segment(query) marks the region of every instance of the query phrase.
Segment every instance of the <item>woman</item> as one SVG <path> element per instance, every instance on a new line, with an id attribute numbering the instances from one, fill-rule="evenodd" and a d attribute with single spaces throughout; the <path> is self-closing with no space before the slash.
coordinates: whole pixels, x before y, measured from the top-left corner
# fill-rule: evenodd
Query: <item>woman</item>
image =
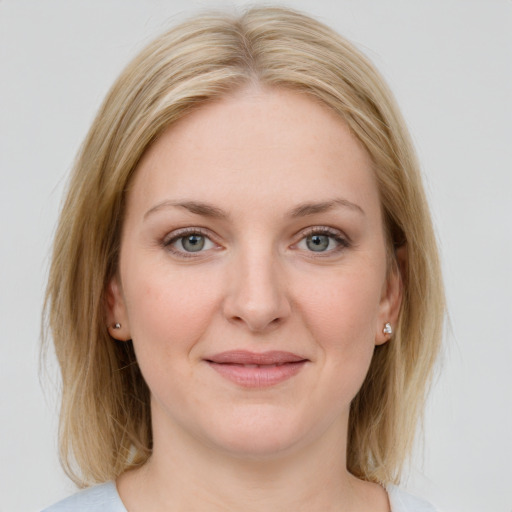
<path id="1" fill-rule="evenodd" d="M 392 96 L 370 63 L 340 36 L 310 18 L 286 9 L 256 8 L 237 18 L 222 15 L 198 16 L 158 38 L 127 67 L 110 92 L 93 125 L 78 158 L 56 237 L 47 295 L 48 320 L 62 372 L 61 457 L 68 474 L 81 487 L 100 483 L 46 510 L 170 510 L 298 510 L 396 512 L 434 509 L 395 488 L 411 446 L 440 342 L 445 307 L 435 240 L 414 152 Z"/>

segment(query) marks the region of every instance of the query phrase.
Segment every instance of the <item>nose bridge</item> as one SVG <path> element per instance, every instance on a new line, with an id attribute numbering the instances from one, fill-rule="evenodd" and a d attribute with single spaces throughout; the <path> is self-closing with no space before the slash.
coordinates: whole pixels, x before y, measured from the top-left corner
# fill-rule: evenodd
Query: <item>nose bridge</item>
<path id="1" fill-rule="evenodd" d="M 290 309 L 282 266 L 279 257 L 268 241 L 264 243 L 240 247 L 234 257 L 230 278 L 231 284 L 226 302 L 225 312 L 229 319 L 244 323 L 252 331 L 263 331 L 282 322 L 288 316 Z"/>

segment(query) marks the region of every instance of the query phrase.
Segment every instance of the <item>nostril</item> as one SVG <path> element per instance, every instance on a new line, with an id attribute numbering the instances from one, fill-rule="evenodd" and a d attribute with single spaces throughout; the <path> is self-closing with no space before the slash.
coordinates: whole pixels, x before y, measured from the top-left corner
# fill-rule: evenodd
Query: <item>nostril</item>
<path id="1" fill-rule="evenodd" d="M 245 316 L 235 315 L 230 318 L 229 320 L 234 323 L 240 325 L 244 325 L 249 331 L 254 332 L 263 332 L 278 327 L 282 323 L 283 319 L 279 317 L 268 319 L 270 318 L 264 316 L 258 317 L 249 315 Z"/>

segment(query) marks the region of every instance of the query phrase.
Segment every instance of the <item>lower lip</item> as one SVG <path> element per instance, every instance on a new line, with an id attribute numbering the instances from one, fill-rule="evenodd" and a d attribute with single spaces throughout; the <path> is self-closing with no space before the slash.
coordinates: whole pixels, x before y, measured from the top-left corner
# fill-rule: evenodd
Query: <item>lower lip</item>
<path id="1" fill-rule="evenodd" d="M 250 388 L 259 388 L 272 386 L 287 380 L 299 373 L 306 363 L 306 361 L 292 362 L 274 366 L 269 366 L 247 367 L 242 365 L 225 363 L 215 363 L 208 360 L 208 364 L 223 377 L 243 387 Z"/>

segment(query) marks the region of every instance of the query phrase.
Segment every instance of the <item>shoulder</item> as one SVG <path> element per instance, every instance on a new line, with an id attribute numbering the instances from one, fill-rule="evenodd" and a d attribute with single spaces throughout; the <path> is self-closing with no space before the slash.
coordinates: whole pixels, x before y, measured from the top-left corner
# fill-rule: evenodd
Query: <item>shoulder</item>
<path id="1" fill-rule="evenodd" d="M 119 496 L 114 482 L 107 483 L 91 487 L 77 493 L 43 510 L 42 512 L 127 512 Z"/>
<path id="2" fill-rule="evenodd" d="M 388 486 L 387 489 L 391 507 L 391 512 L 439 512 L 433 505 L 394 486 Z"/>

